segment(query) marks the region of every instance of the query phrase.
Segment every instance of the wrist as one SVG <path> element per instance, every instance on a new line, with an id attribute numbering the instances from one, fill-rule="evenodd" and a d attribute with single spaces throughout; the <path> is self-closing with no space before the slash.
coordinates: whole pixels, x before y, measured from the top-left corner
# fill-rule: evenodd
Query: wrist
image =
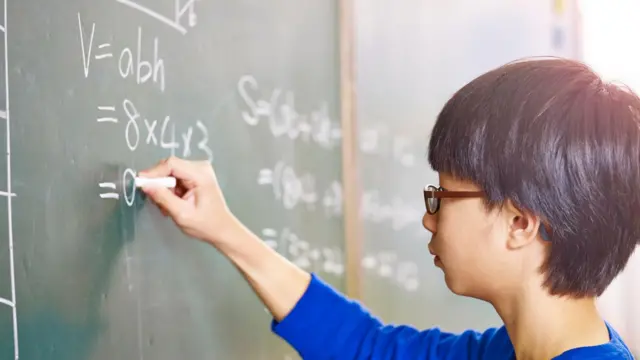
<path id="1" fill-rule="evenodd" d="M 247 228 L 241 221 L 236 218 L 233 214 L 229 213 L 223 223 L 225 224 L 224 229 L 218 230 L 218 236 L 214 239 L 206 239 L 206 241 L 213 245 L 220 252 L 234 262 L 239 257 L 245 257 L 255 252 L 262 245 L 262 241 Z"/>

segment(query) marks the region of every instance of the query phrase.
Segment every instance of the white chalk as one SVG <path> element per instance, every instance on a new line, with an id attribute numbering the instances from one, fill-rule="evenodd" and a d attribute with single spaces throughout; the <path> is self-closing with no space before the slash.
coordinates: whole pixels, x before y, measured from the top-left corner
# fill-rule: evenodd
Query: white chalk
<path id="1" fill-rule="evenodd" d="M 152 186 L 157 186 L 161 187 L 174 188 L 176 185 L 176 179 L 177 178 L 173 177 L 149 178 L 135 177 L 135 187 Z"/>

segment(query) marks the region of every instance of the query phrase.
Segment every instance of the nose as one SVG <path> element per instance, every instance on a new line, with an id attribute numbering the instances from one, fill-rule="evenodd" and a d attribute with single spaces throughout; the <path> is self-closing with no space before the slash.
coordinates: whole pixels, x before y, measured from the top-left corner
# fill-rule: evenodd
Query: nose
<path id="1" fill-rule="evenodd" d="M 425 211 L 422 221 L 424 228 L 433 234 L 437 231 L 437 223 L 436 219 L 437 213 L 436 215 L 432 215 Z"/>

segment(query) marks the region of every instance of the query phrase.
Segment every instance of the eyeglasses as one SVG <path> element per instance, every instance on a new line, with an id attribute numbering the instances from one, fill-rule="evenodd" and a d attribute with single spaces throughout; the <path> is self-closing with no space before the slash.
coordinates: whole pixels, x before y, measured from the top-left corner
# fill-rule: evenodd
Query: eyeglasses
<path id="1" fill-rule="evenodd" d="M 427 185 L 424 189 L 424 196 L 426 208 L 427 212 L 432 215 L 436 213 L 440 207 L 441 198 L 467 198 L 482 197 L 485 193 L 481 191 L 449 191 L 441 187 L 437 187 L 433 185 Z"/>
<path id="2" fill-rule="evenodd" d="M 424 198 L 427 212 L 432 215 L 436 214 L 440 207 L 441 198 L 470 198 L 481 197 L 485 195 L 483 191 L 449 191 L 441 187 L 437 187 L 433 185 L 427 185 L 424 189 Z M 551 230 L 549 226 L 546 222 L 543 222 L 539 229 L 541 235 L 544 240 L 550 241 Z"/>

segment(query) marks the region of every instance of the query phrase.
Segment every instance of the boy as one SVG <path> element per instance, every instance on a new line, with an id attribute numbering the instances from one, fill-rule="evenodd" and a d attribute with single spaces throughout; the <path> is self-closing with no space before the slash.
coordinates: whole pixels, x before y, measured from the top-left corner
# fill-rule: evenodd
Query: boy
<path id="1" fill-rule="evenodd" d="M 344 297 L 314 275 L 305 273 L 267 246 L 229 212 L 210 165 L 171 158 L 146 171 L 145 176 L 176 176 L 180 184 L 175 192 L 161 188 L 144 188 L 145 193 L 187 234 L 212 244 L 235 264 L 274 316 L 273 329 L 307 359 L 633 359 L 619 335 L 599 315 L 594 301 L 625 266 L 640 238 L 640 221 L 634 221 L 640 211 L 640 99 L 630 91 L 603 81 L 583 63 L 563 59 L 533 59 L 510 63 L 482 75 L 463 87 L 448 101 L 438 117 L 429 143 L 429 163 L 439 174 L 440 184 L 425 187 L 424 227 L 433 234 L 428 250 L 435 256 L 435 265 L 442 269 L 448 287 L 455 293 L 491 302 L 505 324 L 500 328 L 451 334 L 435 328 L 421 331 L 407 326 L 385 326 L 359 304 Z"/>

